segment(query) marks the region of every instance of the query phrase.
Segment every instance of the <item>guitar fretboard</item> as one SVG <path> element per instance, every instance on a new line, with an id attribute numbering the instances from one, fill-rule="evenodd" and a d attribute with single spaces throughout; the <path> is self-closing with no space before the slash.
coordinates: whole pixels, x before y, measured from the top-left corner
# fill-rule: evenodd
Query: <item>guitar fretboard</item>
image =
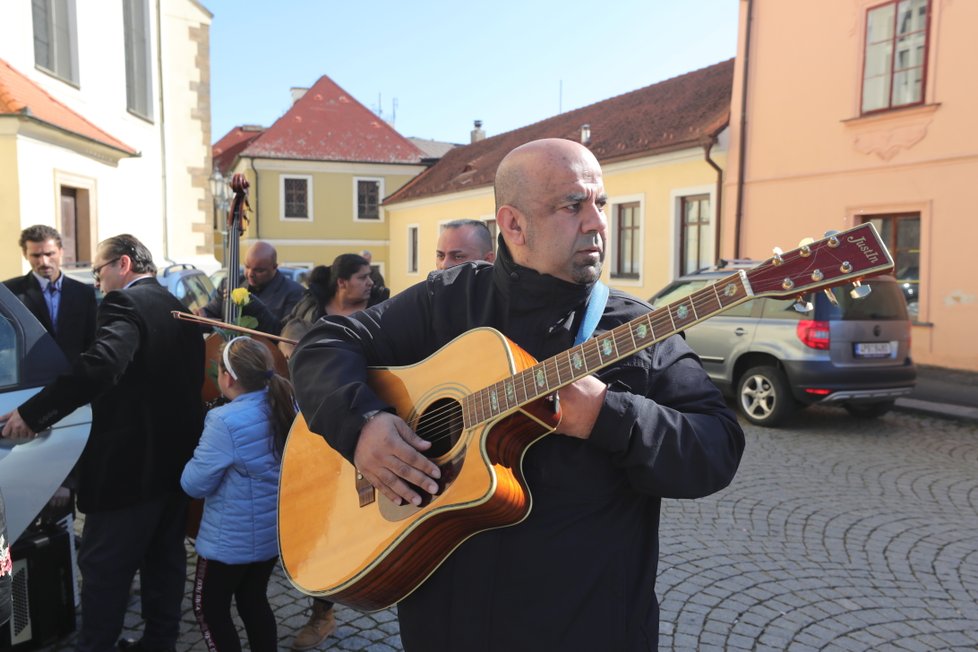
<path id="1" fill-rule="evenodd" d="M 464 397 L 462 404 L 465 426 L 469 428 L 496 418 L 543 397 L 621 359 L 625 358 L 692 325 L 754 296 L 745 273 L 741 271 L 704 287 L 681 299 L 641 316 L 534 365 L 514 375 Z"/>

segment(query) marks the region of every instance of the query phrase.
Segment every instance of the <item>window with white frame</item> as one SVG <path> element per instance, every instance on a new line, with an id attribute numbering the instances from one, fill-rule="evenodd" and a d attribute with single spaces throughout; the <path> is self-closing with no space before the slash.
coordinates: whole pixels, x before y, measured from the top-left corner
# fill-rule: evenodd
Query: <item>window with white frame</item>
<path id="1" fill-rule="evenodd" d="M 150 64 L 150 40 L 149 17 L 147 0 L 123 0 L 124 38 L 126 67 L 127 105 L 128 110 L 147 119 L 152 119 L 152 74 Z"/>
<path id="2" fill-rule="evenodd" d="M 354 178 L 354 189 L 356 197 L 356 220 L 379 220 L 381 216 L 380 213 L 380 204 L 384 191 L 382 178 Z"/>
<path id="3" fill-rule="evenodd" d="M 705 194 L 680 197 L 680 211 L 681 221 L 679 250 L 681 255 L 680 264 L 680 274 L 687 274 L 712 264 L 712 242 L 710 196 Z"/>
<path id="4" fill-rule="evenodd" d="M 641 264 L 641 206 L 639 202 L 629 202 L 615 205 L 612 227 L 613 231 L 614 255 L 611 273 L 611 278 L 639 279 Z"/>
<path id="5" fill-rule="evenodd" d="M 283 220 L 312 220 L 312 180 L 311 176 L 301 175 L 281 175 L 280 195 L 281 199 L 280 212 Z"/>
<path id="6" fill-rule="evenodd" d="M 35 65 L 39 68 L 77 86 L 79 81 L 77 54 L 77 38 L 75 4 L 75 0 L 32 0 L 33 33 Z"/>
<path id="7" fill-rule="evenodd" d="M 407 255 L 408 267 L 407 272 L 413 274 L 418 272 L 419 266 L 419 253 L 418 249 L 419 237 L 419 228 L 416 226 L 409 226 L 407 240 L 408 248 Z"/>
<path id="8" fill-rule="evenodd" d="M 868 8 L 866 16 L 865 42 L 861 109 L 863 113 L 885 110 L 923 102 L 925 68 L 928 39 L 929 0 L 893 0 Z"/>

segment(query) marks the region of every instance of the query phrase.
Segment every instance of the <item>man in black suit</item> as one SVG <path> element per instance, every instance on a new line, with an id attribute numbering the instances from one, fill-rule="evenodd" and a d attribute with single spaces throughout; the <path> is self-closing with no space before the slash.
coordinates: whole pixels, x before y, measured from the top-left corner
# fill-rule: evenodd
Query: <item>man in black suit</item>
<path id="1" fill-rule="evenodd" d="M 20 236 L 19 243 L 25 258 L 31 265 L 31 271 L 24 276 L 9 279 L 3 282 L 35 316 L 56 341 L 71 364 L 90 346 L 94 339 L 97 307 L 93 288 L 66 276 L 61 270 L 63 255 L 62 239 L 58 231 L 48 225 L 34 225 L 23 230 Z"/>
<path id="2" fill-rule="evenodd" d="M 82 575 L 82 623 L 77 650 L 102 652 L 116 649 L 135 572 L 140 571 L 144 633 L 140 641 L 118 641 L 121 650 L 173 650 L 178 637 L 186 571 L 183 541 L 187 500 L 178 485 L 182 468 L 191 457 L 203 425 L 203 409 L 199 392 L 204 378 L 204 344 L 197 325 L 172 318 L 171 310 L 185 311 L 183 305 L 157 282 L 151 254 L 135 237 L 123 234 L 101 242 L 92 267 L 97 282 L 106 294 L 99 308 L 95 341 L 72 368 L 8 415 L 2 437 L 32 437 L 81 405 L 92 403 L 93 429 L 79 462 L 78 507 L 86 516 L 78 562 Z"/>
<path id="3" fill-rule="evenodd" d="M 55 228 L 45 225 L 35 225 L 22 230 L 19 240 L 23 255 L 32 268 L 25 276 L 8 279 L 4 283 L 32 313 L 55 340 L 71 365 L 94 342 L 97 304 L 94 288 L 68 277 L 62 271 L 63 249 L 61 235 Z M 58 518 L 74 508 L 70 490 L 76 489 L 76 473 L 74 469 L 47 505 Z"/>

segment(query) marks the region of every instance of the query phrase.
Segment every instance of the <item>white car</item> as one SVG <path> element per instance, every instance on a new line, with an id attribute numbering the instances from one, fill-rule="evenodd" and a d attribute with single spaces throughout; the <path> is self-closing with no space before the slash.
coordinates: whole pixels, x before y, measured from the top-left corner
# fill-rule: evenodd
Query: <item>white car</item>
<path id="1" fill-rule="evenodd" d="M 78 409 L 30 441 L 0 439 L 0 492 L 5 502 L 7 540 L 12 545 L 35 519 L 77 461 L 87 441 L 92 420 L 90 405 Z M 7 414 L 39 391 L 60 373 L 68 368 L 68 364 L 58 345 L 22 303 L 4 286 L 0 284 L 0 395 L 0 415 Z"/>

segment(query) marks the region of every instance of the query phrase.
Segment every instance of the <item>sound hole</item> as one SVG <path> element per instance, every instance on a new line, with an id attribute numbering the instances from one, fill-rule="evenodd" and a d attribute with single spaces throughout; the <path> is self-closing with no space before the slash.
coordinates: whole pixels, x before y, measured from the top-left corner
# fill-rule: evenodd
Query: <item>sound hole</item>
<path id="1" fill-rule="evenodd" d="M 416 430 L 417 434 L 432 443 L 432 447 L 425 454 L 431 458 L 437 458 L 447 453 L 458 441 L 461 435 L 463 427 L 463 418 L 461 406 L 456 400 L 444 398 L 436 401 L 429 405 L 419 418 Z"/>

